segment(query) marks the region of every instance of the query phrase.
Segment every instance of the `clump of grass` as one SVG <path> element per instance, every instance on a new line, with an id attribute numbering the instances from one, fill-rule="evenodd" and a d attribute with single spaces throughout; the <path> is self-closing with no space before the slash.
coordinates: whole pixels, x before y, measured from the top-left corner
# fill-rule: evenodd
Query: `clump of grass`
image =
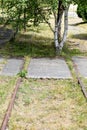
<path id="1" fill-rule="evenodd" d="M 23 70 L 17 74 L 19 75 L 19 76 L 23 78 L 26 78 L 27 70 Z"/>

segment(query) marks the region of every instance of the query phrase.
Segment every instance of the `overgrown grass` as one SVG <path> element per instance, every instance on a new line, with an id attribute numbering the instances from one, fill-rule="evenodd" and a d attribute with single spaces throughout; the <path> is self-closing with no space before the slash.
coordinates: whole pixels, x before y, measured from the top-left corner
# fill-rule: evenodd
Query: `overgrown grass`
<path id="1" fill-rule="evenodd" d="M 82 78 L 82 82 L 83 81 L 86 92 L 87 92 L 87 78 Z"/>
<path id="2" fill-rule="evenodd" d="M 37 41 L 39 40 L 35 41 L 29 41 L 29 43 L 19 42 L 17 42 L 17 41 L 13 43 L 9 43 L 5 46 L 0 49 L 0 54 L 6 56 L 18 57 L 16 56 L 21 57 L 25 56 L 36 57 L 55 57 L 56 55 L 54 46 L 53 41 L 54 40 L 48 39 L 43 38 L 42 41 Z M 81 50 L 75 49 L 71 50 L 69 49 L 67 44 L 66 44 L 63 49 L 63 50 L 60 54 L 60 56 L 70 56 L 77 55 L 81 55 L 83 54 L 79 51 Z"/>
<path id="3" fill-rule="evenodd" d="M 2 76 L 2 78 L 0 75 L 0 127 L 2 122 L 2 121 L 4 117 L 4 115 L 7 109 L 7 107 L 9 103 L 12 92 L 14 88 L 14 83 L 15 85 L 16 78 L 6 77 Z"/>
<path id="4" fill-rule="evenodd" d="M 80 87 L 77 83 L 75 72 L 73 66 L 73 64 L 71 60 L 72 56 L 78 56 L 82 55 L 87 56 L 87 52 L 82 52 L 76 47 L 70 47 L 72 44 L 70 40 L 72 38 L 74 42 L 78 42 L 78 39 L 74 37 L 68 37 L 69 40 L 66 43 L 63 49 L 63 50 L 58 57 L 64 57 L 71 71 L 73 78 L 72 80 L 55 80 L 51 79 L 51 80 L 46 79 L 42 80 L 29 79 L 24 79 L 22 84 L 17 95 L 15 105 L 9 123 L 9 130 L 44 130 L 77 130 L 86 130 L 87 128 L 87 108 L 87 104 Z M 20 76 L 25 76 L 25 73 L 31 57 L 57 57 L 54 46 L 53 35 L 49 28 L 48 28 L 46 24 L 42 24 L 38 27 L 32 27 L 28 28 L 26 32 L 21 31 L 17 36 L 15 41 L 12 41 L 0 47 L 0 54 L 1 56 L 10 57 L 24 57 L 25 59 L 25 64 L 24 69 L 20 74 Z M 0 95 L 1 93 L 0 102 L 0 119 L 2 120 L 4 112 L 6 111 L 6 108 L 8 103 L 6 99 L 9 99 L 12 91 L 15 80 L 14 78 L 9 79 L 9 77 L 5 78 L 6 77 L 0 77 L 1 86 L 0 87 Z M 84 34 L 83 36 L 81 38 L 84 38 Z M 78 38 L 80 38 L 80 35 L 79 36 Z"/>
<path id="5" fill-rule="evenodd" d="M 17 96 L 14 108 L 9 123 L 9 129 L 12 130 L 26 130 L 24 129 L 31 130 L 40 130 L 44 129 L 51 130 L 75 130 L 73 129 L 80 130 L 78 129 L 86 130 L 87 126 L 87 122 L 86 124 L 87 118 L 87 109 L 86 105 L 87 105 L 86 101 L 83 95 L 79 86 L 72 80 L 65 80 L 67 81 L 61 80 L 38 80 L 31 79 L 27 80 L 24 80 L 23 84 L 22 84 L 18 93 Z"/>
<path id="6" fill-rule="evenodd" d="M 5 45 L 1 46 L 0 51 L 0 55 L 4 56 L 21 57 L 27 56 L 32 57 L 55 57 L 56 55 L 54 45 L 53 35 L 51 31 L 50 30 L 47 25 L 43 24 L 42 24 L 38 27 L 32 27 L 27 30 L 27 32 L 20 32 L 16 38 L 16 40 L 10 42 Z M 75 48 L 71 49 L 70 50 L 69 45 L 68 43 L 70 42 L 67 42 L 64 47 L 62 52 L 61 52 L 60 56 L 65 56 L 69 57 L 67 56 L 79 55 L 83 55 L 80 51 L 79 49 Z"/>
<path id="7" fill-rule="evenodd" d="M 0 53 L 1 55 L 12 56 L 12 57 L 17 56 L 21 57 L 25 56 L 40 57 L 51 57 L 55 56 L 55 50 L 51 40 L 49 39 L 47 39 L 43 38 L 42 40 L 38 41 L 38 39 L 35 41 L 32 40 L 32 42 L 30 39 L 29 43 L 23 42 L 17 42 L 17 41 L 13 43 L 9 43 L 5 46 L 0 49 Z"/>
<path id="8" fill-rule="evenodd" d="M 0 54 L 2 55 L 15 57 L 14 56 L 24 57 L 22 56 L 42 57 L 51 57 L 55 56 L 55 51 L 53 43 L 53 35 L 49 29 L 48 29 L 47 25 L 42 25 L 44 24 L 40 25 L 40 27 L 35 27 L 37 28 L 32 27 L 24 33 L 25 32 L 20 32 L 17 37 L 15 41 L 10 42 L 5 45 L 3 45 L 0 49 Z"/>

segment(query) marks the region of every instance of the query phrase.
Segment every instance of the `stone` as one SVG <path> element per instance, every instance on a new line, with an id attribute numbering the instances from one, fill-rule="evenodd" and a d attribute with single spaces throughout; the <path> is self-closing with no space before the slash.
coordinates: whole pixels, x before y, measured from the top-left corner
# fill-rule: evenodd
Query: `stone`
<path id="1" fill-rule="evenodd" d="M 45 58 L 35 58 L 31 59 L 28 69 L 28 72 L 27 77 L 30 78 L 47 78 L 62 79 L 67 79 L 72 77 L 68 67 L 64 59 L 60 59 L 56 58 L 55 59 Z"/>
<path id="2" fill-rule="evenodd" d="M 23 60 L 21 59 L 8 59 L 7 62 L 2 70 L 1 75 L 10 76 L 15 76 L 19 73 L 21 69 L 23 64 Z"/>
<path id="3" fill-rule="evenodd" d="M 74 57 L 72 58 L 74 62 L 77 66 L 77 68 L 81 76 L 84 76 L 82 77 L 87 78 L 87 57 Z"/>

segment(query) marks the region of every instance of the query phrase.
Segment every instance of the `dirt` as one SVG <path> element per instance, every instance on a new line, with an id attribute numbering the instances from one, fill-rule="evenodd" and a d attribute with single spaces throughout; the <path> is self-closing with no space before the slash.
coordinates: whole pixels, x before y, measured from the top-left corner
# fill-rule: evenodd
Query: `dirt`
<path id="1" fill-rule="evenodd" d="M 73 8 L 73 10 L 71 10 L 70 9 L 69 14 L 73 13 L 71 14 L 73 15 L 69 15 L 69 21 L 68 34 L 68 38 L 69 44 L 71 49 L 75 48 L 80 50 L 82 52 L 87 52 L 87 23 L 84 23 L 84 21 L 82 19 L 75 15 L 76 13 L 76 8 Z"/>

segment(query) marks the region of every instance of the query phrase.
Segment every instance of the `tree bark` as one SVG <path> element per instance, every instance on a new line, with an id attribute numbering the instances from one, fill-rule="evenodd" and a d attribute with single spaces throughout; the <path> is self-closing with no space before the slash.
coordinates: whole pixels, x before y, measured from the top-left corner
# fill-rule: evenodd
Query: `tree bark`
<path id="1" fill-rule="evenodd" d="M 57 19 L 55 25 L 55 33 L 54 34 L 55 46 L 57 53 L 61 53 L 60 52 L 62 49 L 66 40 L 68 29 L 68 12 L 69 6 L 64 8 L 63 4 L 61 0 L 59 0 L 58 6 L 58 10 Z M 63 38 L 61 35 L 61 27 L 63 12 L 64 14 L 64 29 Z"/>
<path id="2" fill-rule="evenodd" d="M 61 26 L 62 18 L 64 10 L 64 9 L 63 5 L 62 0 L 59 0 L 58 7 L 57 22 L 58 28 L 58 40 L 60 43 L 61 39 Z"/>
<path id="3" fill-rule="evenodd" d="M 67 37 L 68 27 L 68 11 L 69 7 L 68 6 L 65 10 L 64 15 L 64 29 L 63 38 L 60 44 L 60 49 L 61 51 L 63 47 Z"/>
<path id="4" fill-rule="evenodd" d="M 55 25 L 55 29 L 54 36 L 55 47 L 58 51 L 59 48 L 59 44 L 58 37 L 58 25 Z"/>
<path id="5" fill-rule="evenodd" d="M 55 21 L 55 25 L 54 38 L 55 46 L 57 53 L 60 49 L 60 45 L 61 37 L 61 26 L 62 18 L 64 10 L 62 3 L 62 2 L 63 1 L 59 0 L 58 4 L 58 8 L 57 19 Z"/>
<path id="6" fill-rule="evenodd" d="M 26 8 L 24 8 L 24 30 L 26 33 Z"/>

